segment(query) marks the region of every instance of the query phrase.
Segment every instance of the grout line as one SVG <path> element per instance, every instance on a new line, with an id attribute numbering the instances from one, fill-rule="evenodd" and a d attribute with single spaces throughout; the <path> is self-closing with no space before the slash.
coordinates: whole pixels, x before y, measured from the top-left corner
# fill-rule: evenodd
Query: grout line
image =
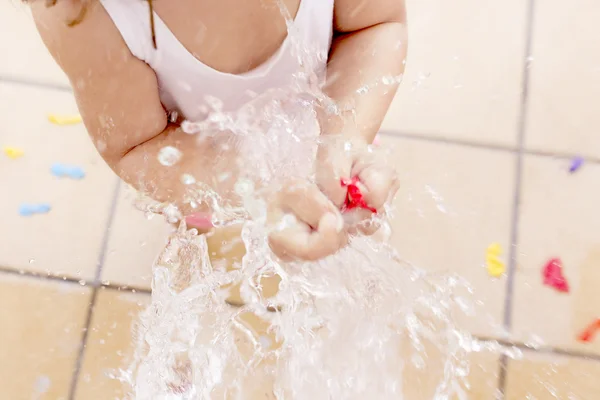
<path id="1" fill-rule="evenodd" d="M 127 285 L 105 284 L 101 282 L 97 284 L 93 281 L 89 281 L 81 279 L 80 280 L 71 277 L 65 276 L 42 274 L 30 271 L 18 270 L 12 268 L 0 266 L 0 274 L 4 274 L 17 275 L 33 279 L 54 281 L 77 285 L 85 287 L 90 287 L 103 288 L 108 290 L 112 290 L 136 293 L 151 294 L 151 289 Z"/>
<path id="2" fill-rule="evenodd" d="M 479 337 L 475 336 L 475 339 L 481 342 L 490 342 L 505 347 L 515 347 L 522 351 L 541 354 L 548 354 L 566 357 L 582 359 L 584 360 L 600 362 L 600 354 L 591 353 L 574 350 L 570 350 L 549 346 L 542 346 L 536 347 L 519 342 L 515 342 L 508 340 L 498 339 L 486 337 Z"/>
<path id="3" fill-rule="evenodd" d="M 392 130 L 383 130 L 378 132 L 383 136 L 398 137 L 403 139 L 461 146 L 487 150 L 508 152 L 517 154 L 519 149 L 508 145 L 490 144 L 460 139 L 447 138 L 435 134 L 429 133 L 418 134 Z M 545 157 L 568 160 L 582 155 L 577 153 L 563 152 L 557 152 L 541 150 L 529 150 L 522 148 L 522 154 L 527 155 Z M 585 163 L 600 164 L 600 157 L 590 156 L 584 156 Z"/>
<path id="4" fill-rule="evenodd" d="M 92 287 L 92 293 L 81 340 L 77 359 L 71 382 L 69 396 L 69 400 L 75 400 L 75 395 L 81 370 L 83 364 L 88 337 L 98 294 L 98 289 L 101 284 L 101 275 L 106 254 L 112 225 L 116 211 L 118 197 L 120 190 L 120 180 L 115 179 L 116 185 L 113 191 L 113 196 L 111 203 L 107 222 L 102 242 L 96 270 L 95 278 Z"/>
<path id="5" fill-rule="evenodd" d="M 25 78 L 13 76 L 0 76 L 0 83 L 5 83 L 17 85 L 28 86 L 60 91 L 67 92 L 72 92 L 72 88 L 67 84 L 54 83 L 32 80 L 28 78 Z"/>
<path id="6" fill-rule="evenodd" d="M 116 212 L 118 200 L 121 189 L 121 180 L 117 178 L 116 181 L 116 186 L 113 191 L 113 197 L 111 203 L 107 224 L 105 230 L 105 232 L 101 246 L 100 254 L 98 260 L 95 278 L 94 282 L 97 286 L 101 281 L 101 277 L 106 257 L 107 250 L 112 226 Z"/>
<path id="7" fill-rule="evenodd" d="M 528 0 L 526 12 L 525 31 L 525 45 L 522 69 L 522 89 L 519 115 L 517 143 L 518 147 L 516 155 L 514 195 L 512 208 L 509 257 L 509 263 L 505 290 L 504 313 L 503 324 L 505 331 L 510 332 L 512 328 L 512 318 L 514 295 L 514 289 L 517 265 L 519 238 L 519 228 L 523 181 L 524 147 L 525 142 L 529 93 L 530 74 L 529 61 L 532 50 L 533 27 L 535 7 L 535 0 Z M 502 400 L 505 396 L 507 381 L 507 370 L 509 363 L 508 357 L 502 356 L 500 365 L 501 369 L 498 380 L 498 392 Z"/>
<path id="8" fill-rule="evenodd" d="M 510 360 L 506 354 L 502 354 L 499 361 L 498 381 L 497 385 L 498 391 L 498 395 L 497 400 L 503 400 L 506 396 L 507 378 L 507 374 L 509 366 Z"/>
<path id="9" fill-rule="evenodd" d="M 523 151 L 527 118 L 527 109 L 529 94 L 529 78 L 530 76 L 528 59 L 531 53 L 534 6 L 534 0 L 528 0 L 527 12 L 525 53 L 524 57 L 523 70 L 522 94 L 518 130 L 518 150 L 516 156 L 515 188 L 512 211 L 512 224 L 510 241 L 511 245 L 509 253 L 509 267 L 507 275 L 507 280 L 504 313 L 504 327 L 506 331 L 510 332 L 512 325 L 512 315 L 513 293 L 516 268 L 516 260 L 518 252 L 518 234 L 520 210 L 522 192 L 523 166 Z"/>
<path id="10" fill-rule="evenodd" d="M 392 136 L 421 141 L 441 143 L 483 149 L 517 153 L 519 149 L 509 145 L 477 142 L 469 140 L 446 138 L 438 134 L 432 133 L 423 133 L 419 134 L 402 131 L 392 130 L 382 130 L 378 132 L 384 136 Z M 4 83 L 44 88 L 44 89 L 55 90 L 66 92 L 72 92 L 71 86 L 67 84 L 53 83 L 32 80 L 27 78 L 12 76 L 4 76 L 0 75 L 0 83 Z M 575 153 L 568 153 L 539 150 L 529 150 L 521 149 L 523 154 L 564 159 L 569 159 L 582 155 Z M 595 163 L 600 164 L 600 157 L 592 156 L 588 157 L 584 157 L 586 162 Z"/>
<path id="11" fill-rule="evenodd" d="M 392 136 L 421 141 L 440 143 L 483 149 L 518 153 L 519 150 L 513 146 L 507 145 L 478 142 L 469 140 L 446 138 L 439 134 L 431 133 L 422 133 L 418 134 L 394 130 L 382 130 L 378 132 L 384 136 Z M 52 83 L 32 80 L 14 76 L 4 76 L 0 75 L 0 83 L 5 83 L 36 87 L 40 87 L 45 89 L 62 91 L 67 92 L 72 92 L 71 86 L 66 84 Z M 581 155 L 577 153 L 545 151 L 546 150 L 530 150 L 522 149 L 523 154 L 564 159 L 570 159 Z M 600 164 L 600 157 L 592 156 L 584 157 L 586 162 L 595 163 Z"/>
<path id="12" fill-rule="evenodd" d="M 559 159 L 571 159 L 575 157 L 581 156 L 580 154 L 572 153 L 553 152 L 549 151 L 537 150 L 524 150 L 523 153 L 527 155 L 531 155 L 543 157 L 547 157 Z M 586 163 L 596 164 L 600 164 L 600 157 L 591 156 L 589 157 L 583 156 Z"/>
<path id="13" fill-rule="evenodd" d="M 481 143 L 468 140 L 445 138 L 444 137 L 429 133 L 420 134 L 391 130 L 384 130 L 377 132 L 384 136 L 391 136 L 420 141 L 433 142 L 438 143 L 456 145 L 491 150 L 510 152 L 517 152 L 514 147 L 506 145 Z"/>

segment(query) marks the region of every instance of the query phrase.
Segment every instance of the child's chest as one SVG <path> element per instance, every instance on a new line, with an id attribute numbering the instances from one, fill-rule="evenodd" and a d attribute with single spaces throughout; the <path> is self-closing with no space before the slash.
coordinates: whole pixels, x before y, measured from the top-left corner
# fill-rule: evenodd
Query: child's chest
<path id="1" fill-rule="evenodd" d="M 301 0 L 222 0 L 218 1 L 208 0 L 173 0 L 166 2 L 154 1 L 154 9 L 172 32 L 190 53 L 203 63 L 219 71 L 236 74 L 247 72 L 262 64 L 277 51 L 287 36 L 286 22 L 279 5 L 285 5 L 292 20 L 299 9 Z"/>

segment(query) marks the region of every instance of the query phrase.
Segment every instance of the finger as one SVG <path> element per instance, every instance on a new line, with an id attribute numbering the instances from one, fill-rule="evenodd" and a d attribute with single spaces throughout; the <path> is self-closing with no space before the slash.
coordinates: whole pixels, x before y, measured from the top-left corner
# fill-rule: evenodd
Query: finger
<path id="1" fill-rule="evenodd" d="M 374 234 L 379 230 L 381 226 L 381 222 L 376 219 L 371 218 L 363 221 L 358 225 L 357 226 L 358 230 L 364 235 L 370 236 Z"/>
<path id="2" fill-rule="evenodd" d="M 291 186 L 281 193 L 279 201 L 282 209 L 295 215 L 297 219 L 307 224 L 313 229 L 317 229 L 321 220 L 325 214 L 333 214 L 337 218 L 339 226 L 343 226 L 343 221 L 338 209 L 316 185 L 300 183 Z"/>
<path id="3" fill-rule="evenodd" d="M 314 261 L 325 257 L 335 253 L 348 242 L 344 231 L 338 229 L 338 222 L 336 217 L 331 214 L 326 214 L 319 223 L 316 231 L 311 229 L 306 225 L 299 222 L 293 226 L 280 230 L 272 232 L 269 236 L 269 243 L 274 253 L 281 258 L 285 260 L 299 259 L 309 261 Z"/>
<path id="4" fill-rule="evenodd" d="M 316 180 L 321 191 L 339 208 L 345 203 L 346 197 L 346 190 L 341 184 L 342 179 L 350 179 L 352 164 L 352 156 L 346 152 L 321 150 L 319 154 L 318 167 L 316 171 Z"/>
<path id="5" fill-rule="evenodd" d="M 346 223 L 346 227 L 348 234 L 353 235 L 359 234 L 367 235 L 371 235 L 378 230 L 381 225 L 380 220 L 373 218 L 373 214 L 371 211 L 364 209 L 354 209 L 348 211 L 343 214 L 343 217 Z"/>
<path id="6" fill-rule="evenodd" d="M 358 174 L 358 176 L 362 185 L 361 190 L 364 187 L 363 195 L 365 200 L 368 205 L 376 209 L 382 208 L 385 203 L 394 196 L 399 187 L 399 182 L 395 172 L 393 169 L 386 166 L 380 166 L 372 165 L 362 168 Z"/>

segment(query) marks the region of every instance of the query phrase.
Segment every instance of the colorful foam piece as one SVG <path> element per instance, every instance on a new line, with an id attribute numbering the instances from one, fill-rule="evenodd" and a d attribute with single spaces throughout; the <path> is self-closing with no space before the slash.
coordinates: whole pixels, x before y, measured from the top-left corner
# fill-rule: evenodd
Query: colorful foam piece
<path id="1" fill-rule="evenodd" d="M 82 122 L 82 117 L 79 115 L 65 115 L 49 114 L 48 116 L 48 120 L 52 123 L 56 125 L 72 125 L 77 124 Z"/>
<path id="2" fill-rule="evenodd" d="M 591 323 L 578 335 L 577 339 L 582 342 L 591 342 L 597 333 L 600 329 L 600 318 L 598 318 Z"/>
<path id="3" fill-rule="evenodd" d="M 571 290 L 568 283 L 562 272 L 562 261 L 558 258 L 550 259 L 544 267 L 542 272 L 543 278 L 543 283 L 548 286 L 555 288 L 557 291 L 567 293 Z"/>
<path id="4" fill-rule="evenodd" d="M 74 179 L 83 179 L 85 176 L 85 172 L 81 167 L 65 165 L 60 163 L 56 163 L 51 166 L 51 173 L 55 176 L 62 178 L 62 177 L 66 177 Z"/>
<path id="5" fill-rule="evenodd" d="M 12 159 L 16 159 L 24 155 L 24 151 L 20 149 L 15 147 L 4 147 L 2 151 L 6 154 L 5 155 Z"/>
<path id="6" fill-rule="evenodd" d="M 47 213 L 51 210 L 51 206 L 46 203 L 30 204 L 24 203 L 19 208 L 19 214 L 22 216 L 27 217 L 31 216 L 35 214 L 43 214 Z"/>
<path id="7" fill-rule="evenodd" d="M 342 207 L 342 212 L 350 211 L 350 210 L 358 208 L 368 210 L 374 213 L 378 213 L 375 208 L 368 206 L 358 185 L 359 179 L 358 177 L 354 177 L 350 180 L 344 179 L 341 180 L 341 186 L 346 187 L 348 192 L 345 204 Z"/>
<path id="8" fill-rule="evenodd" d="M 486 252 L 486 264 L 487 270 L 489 275 L 497 278 L 503 275 L 506 269 L 504 264 L 500 261 L 499 257 L 502 252 L 501 246 L 497 243 L 493 243 L 487 247 Z"/>
<path id="9" fill-rule="evenodd" d="M 584 162 L 584 158 L 579 156 L 572 158 L 571 163 L 569 168 L 569 172 L 572 173 L 576 172 L 583 164 Z"/>

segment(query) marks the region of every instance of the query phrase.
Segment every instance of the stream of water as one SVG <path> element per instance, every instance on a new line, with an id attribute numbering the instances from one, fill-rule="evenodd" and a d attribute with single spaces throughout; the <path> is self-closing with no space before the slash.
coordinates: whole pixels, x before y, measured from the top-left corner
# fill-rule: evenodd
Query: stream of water
<path id="1" fill-rule="evenodd" d="M 311 178 L 314 155 L 320 139 L 314 111 L 315 102 L 327 103 L 327 98 L 322 91 L 324 55 L 316 52 L 300 40 L 291 21 L 288 31 L 301 66 L 290 88 L 271 90 L 234 114 L 221 111 L 218 99 L 207 99 L 214 110 L 206 121 L 185 122 L 182 127 L 200 141 L 212 140 L 225 132 L 229 140 L 222 141 L 222 146 L 234 146 L 242 156 L 236 161 L 241 172 L 237 177 L 222 169 L 216 179 L 225 181 L 230 179 L 243 204 L 233 206 L 205 185 L 196 183 L 192 173 L 181 178 L 190 188 L 187 199 L 191 205 L 209 204 L 214 213 L 214 224 L 219 227 L 242 224 L 241 236 L 247 252 L 237 269 L 228 270 L 210 260 L 206 237 L 186 228 L 182 221 L 154 265 L 152 302 L 138 323 L 136 360 L 123 376 L 132 386 L 134 399 L 349 399 L 436 399 L 467 398 L 464 379 L 469 369 L 469 353 L 477 349 L 471 336 L 457 325 L 457 314 L 468 312 L 473 306 L 468 284 L 458 276 L 431 274 L 402 260 L 402 256 L 384 242 L 370 237 L 355 236 L 343 251 L 319 261 L 283 263 L 274 257 L 268 246 L 265 202 L 257 194 L 261 181 L 272 185 L 293 175 Z M 226 303 L 228 292 L 222 287 L 239 282 L 244 306 L 234 307 Z M 276 275 L 281 278 L 276 297 L 264 297 L 261 280 Z M 175 207 L 151 207 L 151 211 L 159 210 L 172 221 L 178 221 L 179 214 Z M 383 77 L 359 90 L 366 93 L 371 87 L 395 83 L 400 77 Z M 176 163 L 178 154 L 162 149 L 166 169 Z M 413 394 L 418 382 L 426 382 L 427 393 Z M 393 218 L 393 209 L 389 206 L 380 218 Z M 386 158 L 386 149 L 373 147 L 372 151 Z M 331 113 L 339 112 L 339 108 L 331 103 Z"/>

